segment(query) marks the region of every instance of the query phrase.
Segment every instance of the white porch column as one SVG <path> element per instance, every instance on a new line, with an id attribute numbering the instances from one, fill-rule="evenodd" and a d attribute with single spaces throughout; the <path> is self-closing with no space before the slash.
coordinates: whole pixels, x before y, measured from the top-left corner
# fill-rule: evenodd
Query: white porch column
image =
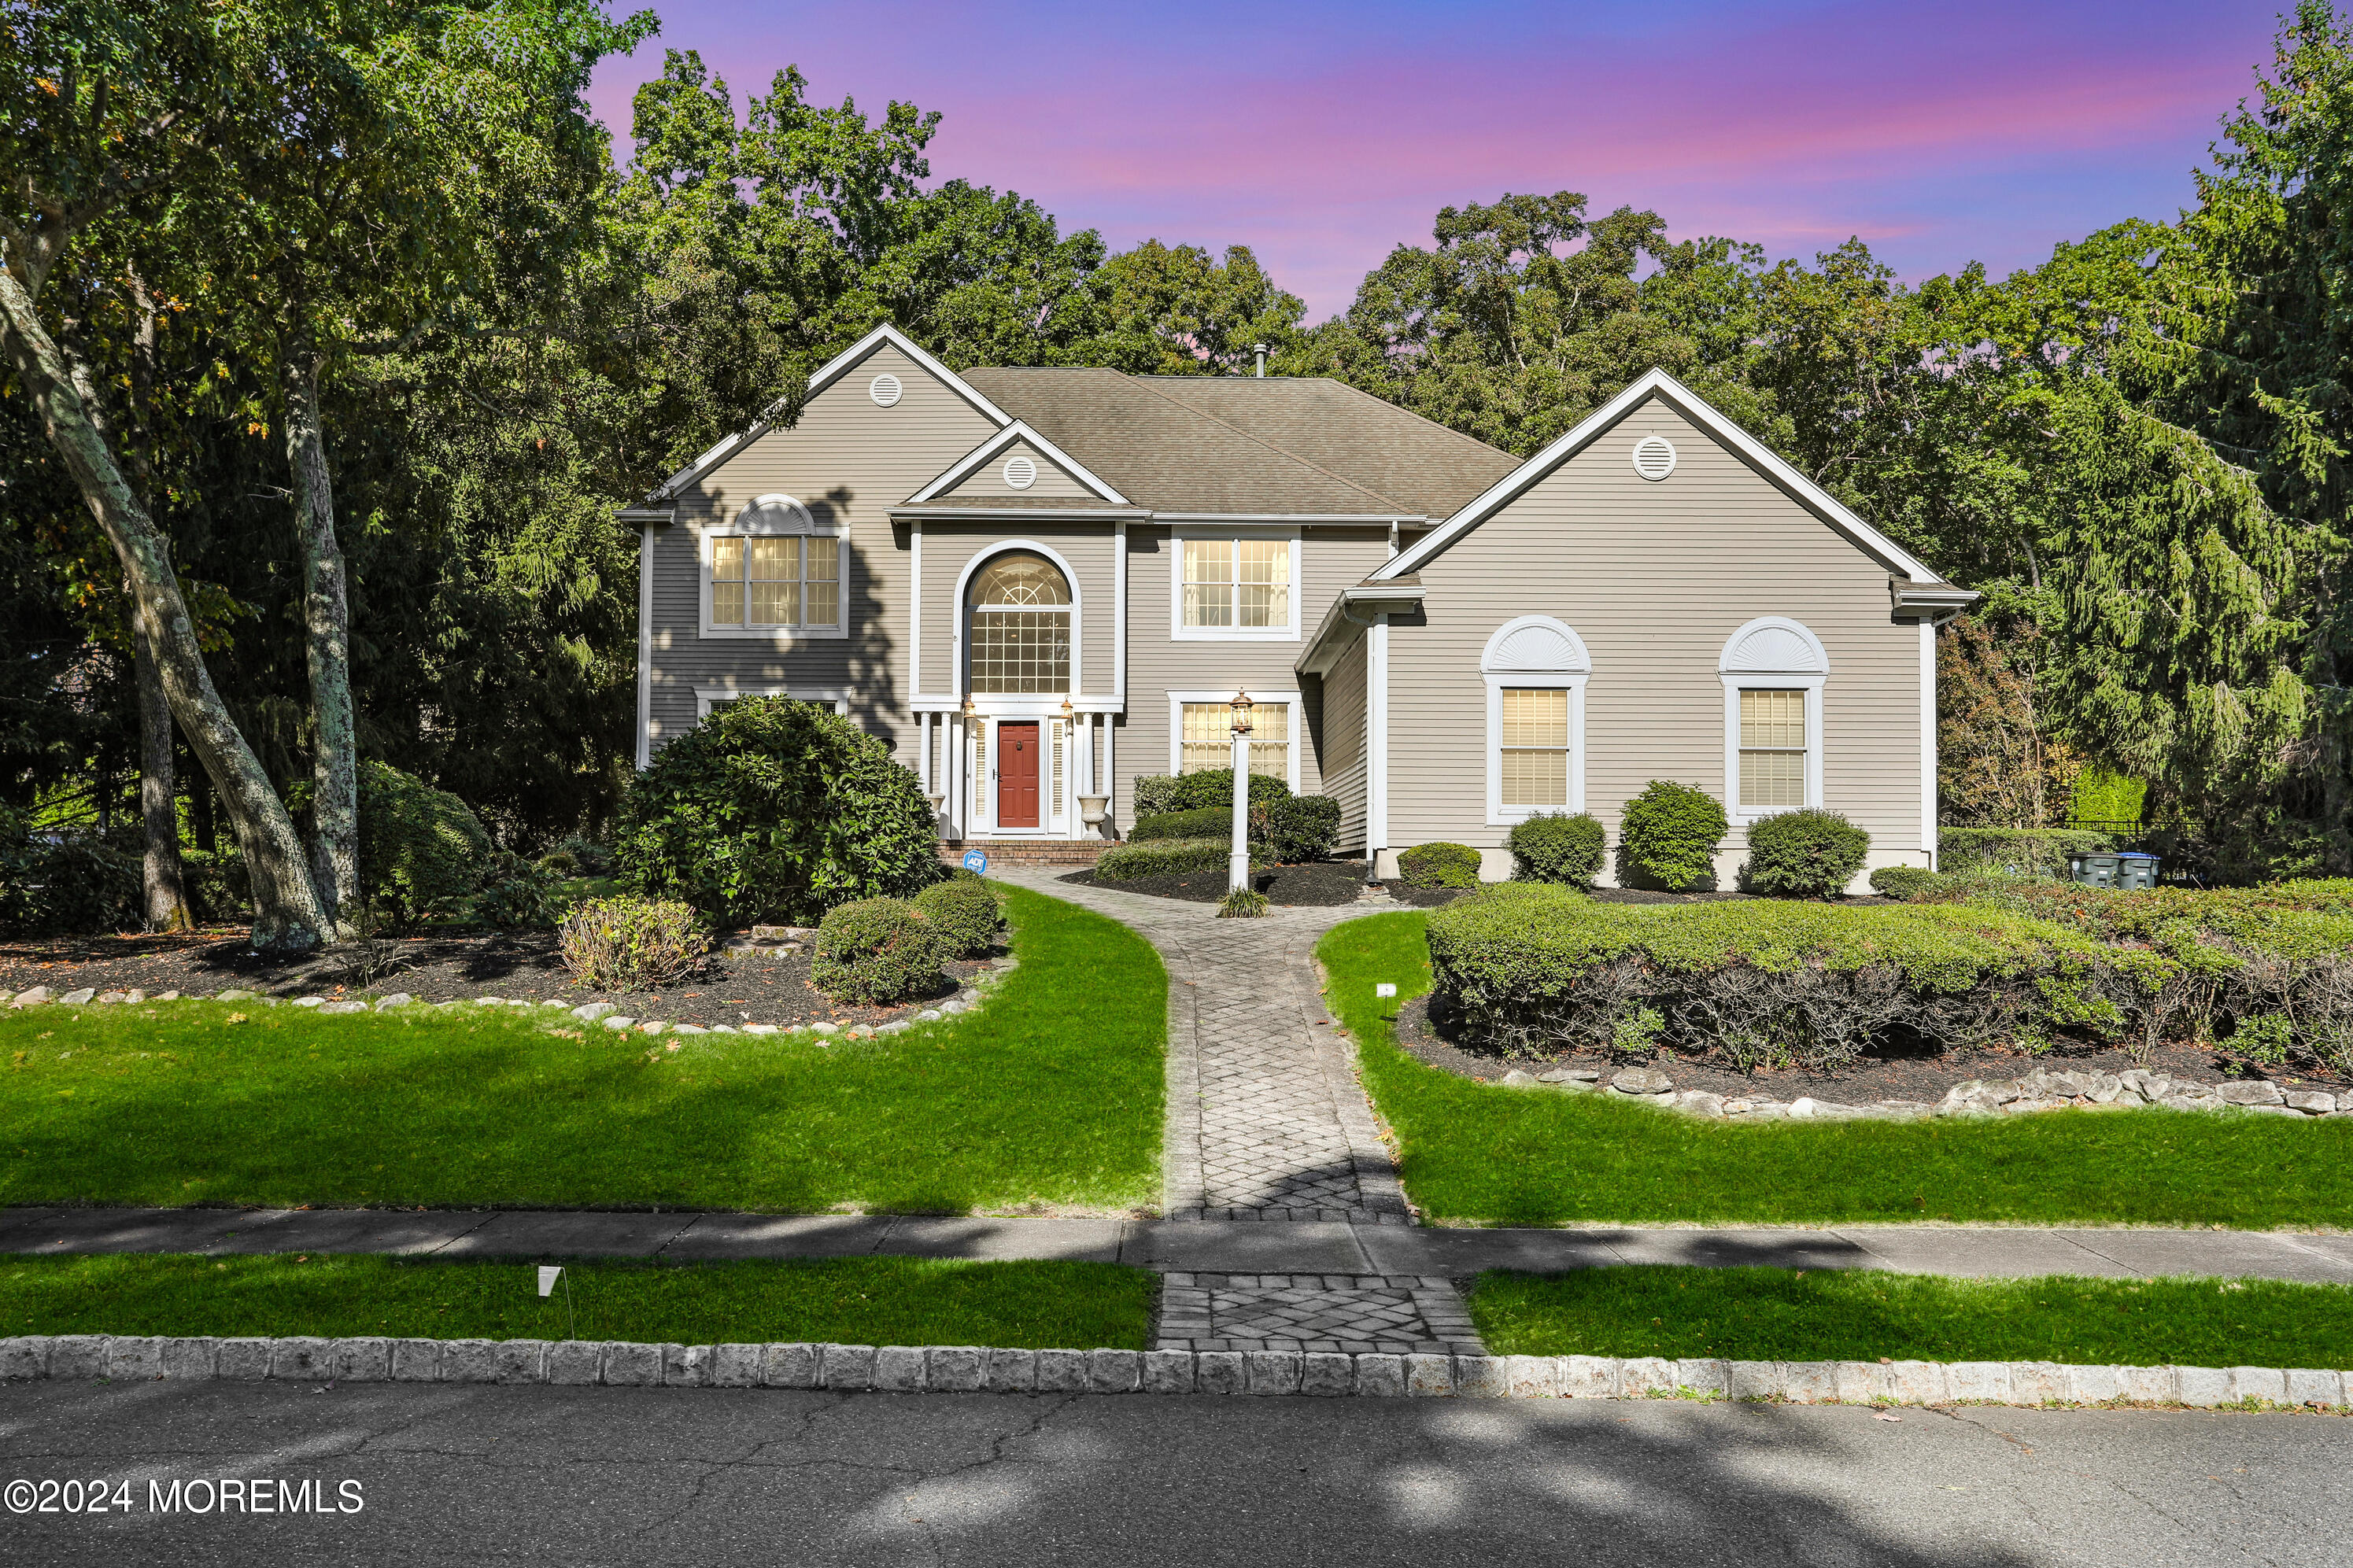
<path id="1" fill-rule="evenodd" d="M 1372 875 L 1378 875 L 1377 856 L 1388 847 L 1388 616 L 1384 612 L 1374 616 L 1367 631 L 1368 655 L 1366 822 L 1366 851 Z"/>

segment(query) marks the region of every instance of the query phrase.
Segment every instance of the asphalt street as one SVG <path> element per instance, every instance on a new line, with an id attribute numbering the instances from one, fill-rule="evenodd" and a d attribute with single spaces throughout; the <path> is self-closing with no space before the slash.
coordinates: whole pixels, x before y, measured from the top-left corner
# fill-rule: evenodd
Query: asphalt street
<path id="1" fill-rule="evenodd" d="M 33 1564 L 1645 1564 L 1912 1565 L 2323 1563 L 2353 1562 L 2353 1419 L 2189 1411 L 1901 1410 L 1605 1401 L 1519 1402 L 949 1395 L 653 1389 L 200 1383 L 101 1385 L 34 1383 L 0 1387 L 2 1563 Z M 301 1506 L 293 1514 L 221 1507 L 224 1492 Z M 43 1480 L 68 1481 L 48 1500 L 85 1512 L 39 1512 Z M 179 1511 L 152 1509 L 177 1482 Z"/>

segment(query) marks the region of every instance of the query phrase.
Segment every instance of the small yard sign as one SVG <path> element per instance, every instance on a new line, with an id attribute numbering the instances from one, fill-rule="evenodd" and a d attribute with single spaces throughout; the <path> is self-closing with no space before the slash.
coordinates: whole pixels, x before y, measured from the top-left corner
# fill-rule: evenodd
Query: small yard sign
<path id="1" fill-rule="evenodd" d="M 560 1266 L 540 1266 L 537 1269 L 539 1296 L 543 1299 L 550 1297 L 564 1268 Z"/>
<path id="2" fill-rule="evenodd" d="M 987 868 L 987 859 L 985 852 L 977 849 L 968 850 L 964 856 L 962 861 L 963 867 L 977 875 L 985 875 Z"/>
<path id="3" fill-rule="evenodd" d="M 1398 988 L 1395 983 L 1377 983 L 1376 989 L 1377 998 L 1384 999 L 1394 998 L 1398 994 Z"/>

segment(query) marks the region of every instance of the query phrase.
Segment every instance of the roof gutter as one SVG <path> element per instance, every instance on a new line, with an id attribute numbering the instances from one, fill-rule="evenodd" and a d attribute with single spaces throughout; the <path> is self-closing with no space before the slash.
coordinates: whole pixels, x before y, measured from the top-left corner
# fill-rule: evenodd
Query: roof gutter
<path id="1" fill-rule="evenodd" d="M 639 506 L 617 509 L 614 515 L 617 521 L 627 523 L 668 525 L 675 520 L 674 509 Z"/>
<path id="2" fill-rule="evenodd" d="M 1913 581 L 1890 575 L 1889 584 L 1893 611 L 1899 617 L 1927 620 L 1931 625 L 1941 625 L 1975 606 L 1984 598 L 1981 594 L 1947 583 Z"/>
<path id="3" fill-rule="evenodd" d="M 1294 666 L 1295 672 L 1323 676 L 1335 663 L 1348 639 L 1346 627 L 1371 626 L 1373 616 L 1413 610 L 1424 601 L 1427 590 L 1415 575 L 1384 582 L 1365 582 L 1345 587 L 1336 596 Z"/>

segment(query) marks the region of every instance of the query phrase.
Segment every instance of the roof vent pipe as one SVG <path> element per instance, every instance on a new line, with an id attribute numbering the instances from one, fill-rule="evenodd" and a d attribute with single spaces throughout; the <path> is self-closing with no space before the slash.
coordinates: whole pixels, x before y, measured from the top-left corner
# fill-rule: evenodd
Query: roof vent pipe
<path id="1" fill-rule="evenodd" d="M 1255 376 L 1259 378 L 1264 378 L 1266 371 L 1266 360 L 1269 345 L 1261 342 L 1253 345 L 1256 360 Z"/>

